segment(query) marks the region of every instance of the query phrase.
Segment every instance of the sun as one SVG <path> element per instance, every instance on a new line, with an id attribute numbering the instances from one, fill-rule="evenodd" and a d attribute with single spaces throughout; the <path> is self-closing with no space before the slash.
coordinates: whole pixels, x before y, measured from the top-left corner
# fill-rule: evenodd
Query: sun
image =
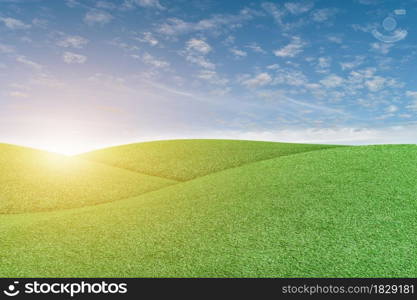
<path id="1" fill-rule="evenodd" d="M 25 145 L 38 149 L 54 153 L 62 154 L 67 156 L 71 156 L 99 148 L 99 145 L 95 144 L 96 140 L 87 133 L 80 130 L 67 130 L 61 127 L 51 128 L 46 129 L 39 132 L 34 132 L 32 136 L 26 140 Z"/>
<path id="2" fill-rule="evenodd" d="M 39 146 L 35 147 L 50 152 L 61 154 L 68 156 L 76 155 L 88 151 L 92 148 L 87 145 L 81 142 L 65 140 L 66 139 L 62 140 L 55 140 L 47 142 L 39 143 Z"/>

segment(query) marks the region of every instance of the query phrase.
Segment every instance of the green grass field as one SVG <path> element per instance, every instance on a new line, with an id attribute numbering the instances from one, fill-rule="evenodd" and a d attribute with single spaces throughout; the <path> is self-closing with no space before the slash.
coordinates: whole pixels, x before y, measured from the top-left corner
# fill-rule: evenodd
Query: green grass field
<path id="1" fill-rule="evenodd" d="M 176 181 L 142 174 L 98 163 L 88 161 L 77 158 L 64 156 L 16 146 L 0 144 L 0 214 L 26 213 L 59 209 L 80 207 L 118 200 L 135 196 L 176 183 Z"/>
<path id="2" fill-rule="evenodd" d="M 417 277 L 417 145 L 343 147 L 236 141 L 180 140 L 129 145 L 106 149 L 72 158 L 55 157 L 52 169 L 49 164 L 52 155 L 7 145 L 0 146 L 0 232 L 2 241 L 0 245 L 0 277 L 338 277 Z M 45 161 L 35 159 L 39 156 L 45 157 Z"/>

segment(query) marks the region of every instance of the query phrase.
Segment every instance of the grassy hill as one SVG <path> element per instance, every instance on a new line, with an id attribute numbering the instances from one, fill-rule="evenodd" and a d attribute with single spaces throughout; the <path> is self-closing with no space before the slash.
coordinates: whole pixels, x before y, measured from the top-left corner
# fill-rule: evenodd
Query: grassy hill
<path id="1" fill-rule="evenodd" d="M 260 161 L 218 172 L 124 200 L 81 208 L 32 214 L 0 215 L 3 242 L 0 247 L 0 276 L 15 277 L 57 276 L 100 277 L 115 276 L 178 277 L 265 277 L 417 277 L 417 230 L 417 146 L 391 146 L 345 147 L 293 154 Z"/>
<path id="2" fill-rule="evenodd" d="M 163 141 L 142 143 L 119 146 L 96 151 L 84 154 L 79 157 L 142 173 L 181 181 L 185 181 L 230 168 L 262 160 L 303 152 L 330 148 L 335 146 L 325 145 L 302 144 L 227 140 L 174 140 L 170 141 Z"/>
<path id="3" fill-rule="evenodd" d="M 4 144 L 0 144 L 0 214 L 44 211 L 79 207 L 113 201 L 134 196 L 176 183 L 175 181 L 159 178 L 84 160 L 27 148 Z"/>

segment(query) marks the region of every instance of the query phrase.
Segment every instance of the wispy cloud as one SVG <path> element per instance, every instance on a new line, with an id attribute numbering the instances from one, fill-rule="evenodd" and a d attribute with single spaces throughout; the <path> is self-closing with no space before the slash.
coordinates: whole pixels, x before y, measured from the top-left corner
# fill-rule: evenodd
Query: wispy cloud
<path id="1" fill-rule="evenodd" d="M 275 55 L 279 57 L 294 57 L 301 53 L 306 45 L 306 43 L 299 37 L 295 36 L 289 44 L 282 48 L 275 51 L 274 52 Z"/>
<path id="2" fill-rule="evenodd" d="M 74 53 L 72 52 L 65 52 L 62 57 L 65 63 L 70 64 L 83 64 L 87 61 L 87 57 L 83 55 Z"/>
<path id="3" fill-rule="evenodd" d="M 206 58 L 202 56 L 188 55 L 187 54 L 186 59 L 187 61 L 191 63 L 199 66 L 206 69 L 215 69 L 216 65 Z"/>
<path id="4" fill-rule="evenodd" d="M 33 61 L 29 59 L 24 56 L 18 56 L 16 59 L 16 61 L 20 63 L 28 66 L 38 71 L 42 70 L 44 68 L 43 65 L 40 64 Z"/>
<path id="5" fill-rule="evenodd" d="M 221 77 L 216 71 L 210 70 L 201 70 L 199 74 L 198 73 L 198 78 L 202 79 L 212 84 L 217 85 L 225 85 L 229 82 L 228 79 L 224 78 Z"/>
<path id="6" fill-rule="evenodd" d="M 328 20 L 332 17 L 336 15 L 338 11 L 338 9 L 332 8 L 324 8 L 322 9 L 318 9 L 312 12 L 312 17 L 313 21 L 318 22 L 324 22 Z"/>
<path id="7" fill-rule="evenodd" d="M 342 44 L 343 42 L 343 40 L 341 36 L 337 35 L 328 35 L 327 38 L 329 41 L 337 44 Z"/>
<path id="8" fill-rule="evenodd" d="M 295 15 L 297 15 L 305 13 L 312 9 L 314 7 L 314 3 L 309 1 L 302 1 L 298 2 L 288 2 L 284 4 L 285 8 L 291 13 Z"/>
<path id="9" fill-rule="evenodd" d="M 363 64 L 365 60 L 365 57 L 363 56 L 357 56 L 352 60 L 344 62 L 341 62 L 340 65 L 343 71 L 344 70 L 348 70 L 356 68 Z"/>
<path id="10" fill-rule="evenodd" d="M 1 17 L 0 20 L 7 28 L 14 30 L 22 30 L 31 28 L 31 26 L 30 24 L 26 24 L 20 20 L 8 17 Z"/>
<path id="11" fill-rule="evenodd" d="M 89 42 L 87 39 L 80 36 L 67 36 L 57 42 L 57 45 L 61 47 L 68 48 L 75 48 L 80 49 L 84 47 Z"/>
<path id="12" fill-rule="evenodd" d="M 218 138 L 229 138 L 251 140 L 264 140 L 287 142 L 312 143 L 331 144 L 354 145 L 381 144 L 387 144 L 391 143 L 402 144 L 415 144 L 417 137 L 417 127 L 414 125 L 402 126 L 387 126 L 379 128 L 355 127 L 340 127 L 296 128 L 280 129 L 276 130 L 240 131 L 230 131 L 214 132 L 210 136 Z"/>
<path id="13" fill-rule="evenodd" d="M 117 7 L 114 3 L 107 1 L 97 1 L 95 6 L 98 8 L 103 9 L 115 9 Z"/>
<path id="14" fill-rule="evenodd" d="M 211 70 L 215 69 L 215 64 L 210 61 L 206 56 L 208 54 L 212 51 L 212 48 L 205 40 L 193 38 L 187 41 L 185 50 L 182 53 L 186 58 L 187 61 L 191 63 L 199 66 L 205 69 L 211 69 Z"/>
<path id="15" fill-rule="evenodd" d="M 149 8 L 164 9 L 166 8 L 160 4 L 159 0 L 125 0 L 123 4 L 123 7 L 130 9 L 134 8 L 136 6 Z"/>
<path id="16" fill-rule="evenodd" d="M 245 56 L 247 56 L 247 52 L 244 51 L 236 48 L 232 48 L 228 50 L 237 58 L 247 57 Z"/>
<path id="17" fill-rule="evenodd" d="M 166 68 L 170 66 L 170 63 L 164 60 L 155 58 L 155 57 L 148 53 L 144 53 L 144 54 L 142 57 L 142 59 L 144 63 L 152 66 L 158 68 Z"/>
<path id="18" fill-rule="evenodd" d="M 247 9 L 242 9 L 238 15 L 223 14 L 215 15 L 209 18 L 205 19 L 195 22 L 186 22 L 181 19 L 177 18 L 170 18 L 165 22 L 157 27 L 157 31 L 162 34 L 167 35 L 177 35 L 194 32 L 205 31 L 210 31 L 212 32 L 223 28 L 226 29 L 231 29 L 239 27 L 245 22 L 253 19 L 256 15 L 254 11 Z"/>
<path id="19" fill-rule="evenodd" d="M 390 44 L 378 42 L 376 42 L 371 44 L 371 50 L 380 54 L 388 54 L 393 46 L 394 46 L 394 44 Z"/>
<path id="20" fill-rule="evenodd" d="M 9 93 L 10 98 L 11 97 L 18 98 L 28 98 L 29 96 L 30 95 L 24 92 L 18 91 L 13 91 Z"/>
<path id="21" fill-rule="evenodd" d="M 84 18 L 84 22 L 89 25 L 103 25 L 109 23 L 113 18 L 113 16 L 109 13 L 105 11 L 101 10 L 92 10 L 88 12 L 87 12 Z"/>
<path id="22" fill-rule="evenodd" d="M 328 88 L 332 88 L 340 86 L 343 82 L 343 78 L 337 75 L 333 74 L 332 74 L 321 80 L 320 82 L 324 87 Z"/>
<path id="23" fill-rule="evenodd" d="M 246 48 L 250 49 L 255 52 L 258 53 L 265 54 L 266 52 L 263 48 L 256 43 L 252 43 L 248 45 L 247 44 Z"/>
<path id="24" fill-rule="evenodd" d="M 272 78 L 269 74 L 264 72 L 259 74 L 254 77 L 243 81 L 242 84 L 246 86 L 246 87 L 253 88 L 264 86 L 272 82 Z"/>
<path id="25" fill-rule="evenodd" d="M 287 5 L 290 9 L 286 8 L 283 6 L 278 5 L 274 3 L 269 2 L 265 2 L 261 4 L 261 6 L 267 14 L 271 15 L 272 17 L 279 26 L 279 28 L 285 32 L 291 31 L 300 28 L 307 23 L 304 18 L 300 18 L 294 21 L 287 21 L 286 18 L 289 14 L 293 14 L 297 15 L 307 11 L 309 11 L 302 8 L 304 7 L 294 2 L 290 4 L 287 3 Z M 309 6 L 306 7 L 309 8 Z"/>
<path id="26" fill-rule="evenodd" d="M 134 39 L 139 41 L 142 42 L 146 43 L 152 46 L 157 46 L 159 43 L 158 39 L 155 38 L 151 32 L 144 32 L 141 37 L 134 37 Z"/>
<path id="27" fill-rule="evenodd" d="M 417 100 L 417 91 L 407 91 L 406 94 L 406 96 L 414 99 Z"/>
<path id="28" fill-rule="evenodd" d="M 198 39 L 192 38 L 194 39 L 190 39 L 186 44 L 186 47 L 187 51 L 196 52 L 206 55 L 207 54 L 211 51 L 212 51 L 212 47 L 206 42 L 204 40 Z"/>

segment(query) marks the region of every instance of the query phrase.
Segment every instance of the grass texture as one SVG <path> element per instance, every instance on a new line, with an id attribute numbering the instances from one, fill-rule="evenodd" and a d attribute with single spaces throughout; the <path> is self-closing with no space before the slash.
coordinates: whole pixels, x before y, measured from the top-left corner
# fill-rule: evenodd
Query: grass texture
<path id="1" fill-rule="evenodd" d="M 49 153 L 28 148 L 19 147 L 0 143 L 0 214 L 46 211 L 67 208 L 73 208 L 113 201 L 134 196 L 173 184 L 176 181 L 145 175 L 114 167 L 70 157 Z"/>
<path id="2" fill-rule="evenodd" d="M 94 161 L 142 173 L 181 181 L 185 181 L 223 170 L 262 160 L 309 151 L 329 148 L 334 146 L 325 145 L 261 142 L 230 140 L 172 140 L 170 141 L 162 141 L 125 145 L 109 148 L 88 153 L 81 155 L 80 157 Z"/>
<path id="3" fill-rule="evenodd" d="M 251 163 L 166 187 L 128 199 L 82 208 L 37 213 L 0 215 L 0 230 L 2 237 L 0 248 L 0 277 L 72 276 L 82 277 L 417 277 L 417 199 L 417 147 L 405 145 L 390 146 L 344 147 L 312 151 L 283 156 Z"/>

